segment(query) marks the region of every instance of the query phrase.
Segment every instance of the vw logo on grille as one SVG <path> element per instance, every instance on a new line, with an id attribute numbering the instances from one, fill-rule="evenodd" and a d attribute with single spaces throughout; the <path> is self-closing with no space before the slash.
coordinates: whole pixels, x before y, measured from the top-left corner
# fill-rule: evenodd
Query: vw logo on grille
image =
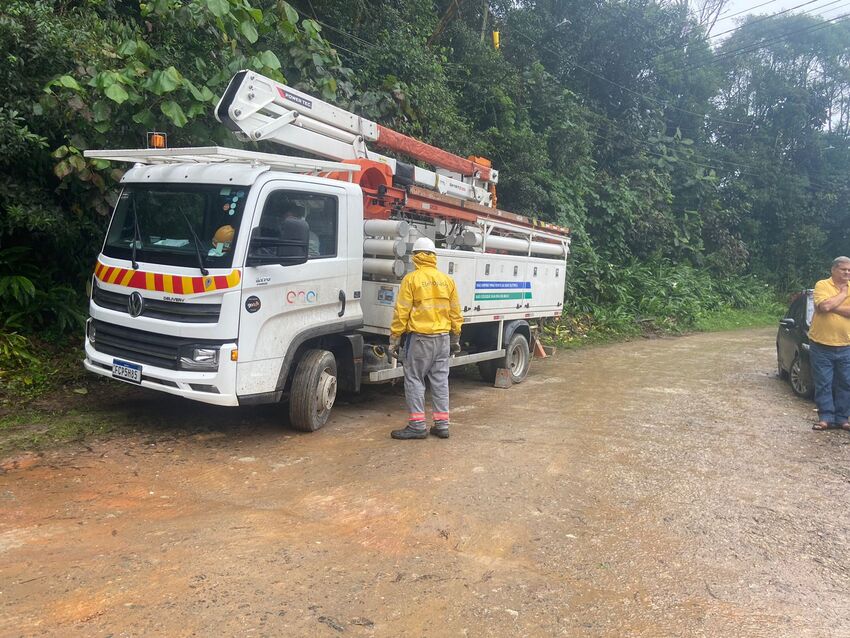
<path id="1" fill-rule="evenodd" d="M 144 312 L 144 299 L 139 292 L 134 292 L 129 296 L 128 303 L 128 311 L 131 317 L 138 317 Z"/>

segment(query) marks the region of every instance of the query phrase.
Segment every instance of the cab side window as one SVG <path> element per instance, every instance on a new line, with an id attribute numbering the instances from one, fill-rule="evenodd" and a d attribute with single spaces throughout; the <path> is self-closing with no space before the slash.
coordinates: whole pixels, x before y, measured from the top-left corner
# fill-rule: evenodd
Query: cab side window
<path id="1" fill-rule="evenodd" d="M 283 239 L 293 239 L 287 236 L 287 219 L 298 219 L 306 221 L 309 228 L 309 238 L 308 259 L 333 257 L 337 255 L 338 227 L 338 201 L 336 197 L 328 195 L 281 190 L 270 193 L 264 206 L 259 225 L 259 231 L 261 236 Z"/>

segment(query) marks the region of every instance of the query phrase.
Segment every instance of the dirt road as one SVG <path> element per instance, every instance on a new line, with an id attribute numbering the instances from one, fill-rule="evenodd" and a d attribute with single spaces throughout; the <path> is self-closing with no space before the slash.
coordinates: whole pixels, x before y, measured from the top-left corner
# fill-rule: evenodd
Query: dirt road
<path id="1" fill-rule="evenodd" d="M 400 389 L 382 386 L 337 409 L 327 428 L 305 436 L 278 427 L 274 410 L 237 411 L 210 408 L 138 391 L 110 406 L 120 418 L 137 422 L 141 434 L 91 442 L 8 463 L 0 479 L 0 633 L 4 636 L 534 636 L 850 636 L 850 512 L 850 435 L 845 432 L 812 433 L 812 404 L 794 398 L 775 374 L 773 330 L 757 330 L 653 340 L 567 352 L 535 365 L 527 382 L 506 391 L 488 388 L 472 377 L 454 380 L 452 439 L 398 442 L 387 435 L 405 419 Z"/>

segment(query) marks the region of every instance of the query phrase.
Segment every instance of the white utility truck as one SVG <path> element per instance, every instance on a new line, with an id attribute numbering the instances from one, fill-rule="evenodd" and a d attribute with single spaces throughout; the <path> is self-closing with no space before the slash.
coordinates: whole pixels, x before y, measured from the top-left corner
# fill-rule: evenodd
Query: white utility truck
<path id="1" fill-rule="evenodd" d="M 514 383 L 526 378 L 538 323 L 561 314 L 570 231 L 495 208 L 498 174 L 486 159 L 459 157 L 386 128 L 248 70 L 236 73 L 217 107 L 216 117 L 243 141 L 271 141 L 324 159 L 320 160 L 220 147 L 86 151 L 85 156 L 134 164 L 122 177 L 122 188 L 93 276 L 84 365 L 90 372 L 208 403 L 235 407 L 288 400 L 291 425 L 310 432 L 325 425 L 339 389 L 357 392 L 362 384 L 388 381 L 403 376 L 402 364 L 387 355 L 389 329 L 401 278 L 411 269 L 410 248 L 418 237 L 427 236 L 437 243 L 438 268 L 455 278 L 464 314 L 461 354 L 452 357 L 452 365 L 477 363 L 483 377 L 492 382 L 499 368 L 507 368 Z M 367 143 L 434 167 L 430 170 L 373 152 Z M 154 146 L 161 146 L 162 136 L 153 135 Z"/>

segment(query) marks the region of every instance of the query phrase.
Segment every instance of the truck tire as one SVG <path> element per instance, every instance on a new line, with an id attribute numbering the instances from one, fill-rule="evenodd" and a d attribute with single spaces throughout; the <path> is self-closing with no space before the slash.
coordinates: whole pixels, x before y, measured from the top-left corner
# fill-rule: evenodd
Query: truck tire
<path id="1" fill-rule="evenodd" d="M 337 394 L 337 371 L 336 360 L 331 352 L 324 350 L 308 350 L 298 364 L 293 378 L 290 392 L 289 409 L 290 423 L 294 429 L 306 432 L 312 432 L 324 427 L 329 417 Z"/>
<path id="2" fill-rule="evenodd" d="M 528 375 L 530 360 L 530 349 L 528 341 L 524 334 L 516 332 L 511 337 L 506 347 L 506 354 L 504 358 L 479 362 L 478 365 L 479 373 L 483 380 L 494 384 L 498 368 L 505 368 L 509 370 L 512 382 L 516 384 L 521 383 Z"/>

